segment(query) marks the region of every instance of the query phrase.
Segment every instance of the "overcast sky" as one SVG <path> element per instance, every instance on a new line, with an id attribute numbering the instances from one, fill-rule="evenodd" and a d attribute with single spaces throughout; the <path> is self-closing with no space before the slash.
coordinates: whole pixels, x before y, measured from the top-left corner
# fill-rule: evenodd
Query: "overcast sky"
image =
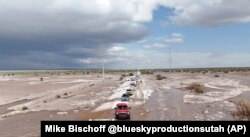
<path id="1" fill-rule="evenodd" d="M 90 0 L 0 0 L 0 69 L 59 69 L 70 68 L 75 69 L 101 68 L 103 59 L 108 68 L 113 69 L 144 68 L 169 68 L 169 49 L 171 49 L 172 57 L 172 67 L 241 67 L 250 66 L 250 0 Z"/>

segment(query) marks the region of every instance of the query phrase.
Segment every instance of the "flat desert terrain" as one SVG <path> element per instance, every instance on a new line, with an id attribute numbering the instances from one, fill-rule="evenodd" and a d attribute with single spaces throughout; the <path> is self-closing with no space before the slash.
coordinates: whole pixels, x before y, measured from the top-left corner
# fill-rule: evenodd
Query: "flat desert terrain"
<path id="1" fill-rule="evenodd" d="M 151 74 L 138 74 L 138 83 L 134 87 L 129 80 L 130 76 L 124 76 L 122 72 L 107 73 L 103 81 L 101 73 L 93 73 L 83 74 L 79 73 L 73 74 L 57 73 L 53 74 L 41 73 L 23 73 L 9 74 L 6 72 L 0 72 L 0 121 L 1 137 L 35 137 L 40 136 L 40 120 L 114 120 L 114 108 L 117 102 L 120 102 L 121 96 L 128 89 L 132 89 L 133 94 L 130 98 L 129 103 L 131 107 L 131 120 L 210 120 L 239 120 L 233 114 L 236 110 L 236 103 L 241 101 L 250 99 L 250 72 L 211 73 L 169 72 L 159 72 Z M 195 83 L 202 87 L 202 93 L 193 92 L 191 85 Z M 163 77 L 158 80 L 157 77 Z"/>

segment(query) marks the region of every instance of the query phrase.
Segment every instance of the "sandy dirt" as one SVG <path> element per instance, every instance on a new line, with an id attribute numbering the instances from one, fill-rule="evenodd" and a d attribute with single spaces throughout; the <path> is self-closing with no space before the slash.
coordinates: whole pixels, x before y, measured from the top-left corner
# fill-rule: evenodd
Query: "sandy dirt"
<path id="1" fill-rule="evenodd" d="M 43 75 L 43 80 L 41 81 L 41 76 L 37 76 L 29 74 L 9 76 L 5 75 L 0 75 L 0 121 L 1 137 L 15 137 L 17 136 L 30 137 L 40 136 L 40 120 L 114 120 L 114 108 L 117 102 L 120 102 L 121 95 L 126 92 L 128 88 L 133 90 L 133 96 L 131 96 L 129 103 L 131 107 L 131 120 L 235 120 L 231 113 L 235 111 L 235 102 L 250 99 L 250 79 L 249 75 L 233 74 L 224 74 L 214 78 L 214 74 L 190 73 L 162 73 L 146 75 L 140 75 L 140 82 L 135 86 L 131 86 L 131 82 L 126 80 L 127 77 L 122 80 L 119 79 L 122 73 L 106 75 L 104 82 L 98 74 L 80 75 Z M 204 89 L 204 93 L 196 94 L 185 88 L 195 82 L 201 84 Z M 157 74 L 168 77 L 166 79 L 160 80 L 156 80 Z"/>

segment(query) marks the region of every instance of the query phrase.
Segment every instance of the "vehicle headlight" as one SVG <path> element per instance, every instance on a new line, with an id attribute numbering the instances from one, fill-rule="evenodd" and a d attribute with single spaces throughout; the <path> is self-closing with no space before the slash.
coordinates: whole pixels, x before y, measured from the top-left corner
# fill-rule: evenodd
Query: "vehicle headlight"
<path id="1" fill-rule="evenodd" d="M 130 113 L 131 112 L 127 112 L 128 116 Z"/>

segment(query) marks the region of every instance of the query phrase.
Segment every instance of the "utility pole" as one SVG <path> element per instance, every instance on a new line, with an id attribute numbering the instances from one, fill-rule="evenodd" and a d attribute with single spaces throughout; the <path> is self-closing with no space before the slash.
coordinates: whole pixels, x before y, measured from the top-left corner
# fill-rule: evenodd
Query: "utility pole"
<path id="1" fill-rule="evenodd" d="M 103 66 L 103 82 L 105 79 L 105 70 L 104 66 L 105 68 L 104 63 L 104 59 L 102 64 Z"/>

